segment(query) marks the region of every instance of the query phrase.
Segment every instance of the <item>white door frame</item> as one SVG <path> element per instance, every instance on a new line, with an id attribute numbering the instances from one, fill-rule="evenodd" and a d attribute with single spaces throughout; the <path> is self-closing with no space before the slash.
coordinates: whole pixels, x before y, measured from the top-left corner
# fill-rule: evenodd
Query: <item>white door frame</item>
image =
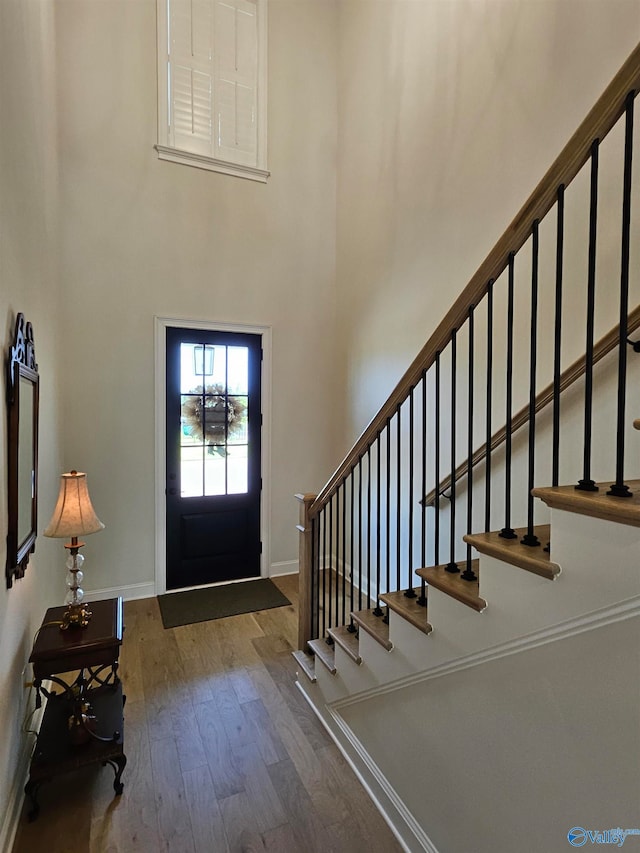
<path id="1" fill-rule="evenodd" d="M 234 324 L 184 318 L 154 317 L 155 371 L 155 595 L 166 593 L 166 504 L 165 500 L 166 472 L 166 328 L 171 327 L 254 334 L 261 335 L 263 352 L 262 365 L 261 400 L 262 410 L 261 473 L 263 488 L 261 493 L 260 528 L 262 551 L 260 562 L 260 573 L 263 578 L 269 576 L 270 558 L 269 520 L 270 472 L 270 408 L 271 390 L 270 386 L 271 368 L 271 327 Z"/>

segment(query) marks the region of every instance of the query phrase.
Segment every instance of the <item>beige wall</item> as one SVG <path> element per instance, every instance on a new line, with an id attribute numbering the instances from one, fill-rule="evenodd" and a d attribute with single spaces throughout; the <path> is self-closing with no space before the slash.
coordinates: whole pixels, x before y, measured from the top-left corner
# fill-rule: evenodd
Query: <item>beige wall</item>
<path id="1" fill-rule="evenodd" d="M 638 0 L 444 2 L 377 0 L 269 0 L 269 181 L 267 186 L 158 161 L 152 147 L 156 139 L 155 0 L 0 0 L 0 290 L 6 348 L 16 312 L 23 310 L 34 324 L 41 377 L 40 531 L 49 518 L 60 470 L 75 467 L 89 472 L 92 497 L 107 530 L 87 544 L 87 587 L 91 590 L 154 580 L 154 397 L 153 318 L 157 315 L 273 326 L 270 506 L 271 563 L 296 560 L 294 491 L 319 489 L 339 458 L 336 449 L 364 425 L 493 242 L 635 43 L 640 17 Z M 40 538 L 26 577 L 0 596 L 0 685 L 6 698 L 0 708 L 0 819 L 5 815 L 23 743 L 21 673 L 44 608 L 63 599 L 61 544 Z M 0 489 L 0 543 L 6 542 L 6 492 Z"/>
<path id="2" fill-rule="evenodd" d="M 55 71 L 53 63 L 53 5 L 48 2 L 24 2 L 20 0 L 1 0 L 0 5 L 0 112 L 3 117 L 0 138 L 0 284 L 2 371 L 0 399 L 5 400 L 5 355 L 13 337 L 16 313 L 23 312 L 32 323 L 41 380 L 40 409 L 40 530 L 57 492 L 57 478 L 61 463 L 60 376 L 58 366 L 56 215 Z M 0 743 L 0 850 L 10 829 L 8 810 L 14 794 L 20 794 L 26 748 L 33 744 L 33 738 L 20 732 L 33 699 L 22 685 L 31 675 L 23 672 L 30 651 L 33 636 L 46 608 L 64 596 L 64 554 L 57 543 L 39 538 L 24 578 L 16 581 L 8 591 L 3 580 L 0 587 L 0 730 L 4 733 Z M 6 558 L 7 511 L 6 500 L 6 419 L 3 409 L 0 426 L 0 561 L 4 573 Z"/>
<path id="3" fill-rule="evenodd" d="M 343 447 L 351 444 L 384 399 L 637 42 L 640 25 L 640 2 L 633 0 L 345 0 L 339 4 L 338 286 L 340 327 L 338 335 L 347 372 L 347 405 L 344 411 Z"/>
<path id="4" fill-rule="evenodd" d="M 379 694 L 343 708 L 339 712 L 415 820 L 440 853 L 514 853 L 558 853 L 571 849 L 566 836 L 575 825 L 595 830 L 636 827 L 639 780 L 638 682 L 640 621 L 637 616 L 576 635 L 432 677 L 400 689 Z"/>
<path id="5" fill-rule="evenodd" d="M 0 0 L 0 93 L 4 127 L 0 139 L 0 291 L 4 313 L 4 350 L 9 343 L 18 310 L 33 323 L 41 375 L 40 468 L 40 532 L 46 524 L 56 497 L 59 473 L 72 467 L 89 472 L 92 497 L 107 530 L 87 543 L 87 591 L 154 580 L 154 315 L 272 326 L 272 360 L 270 520 L 272 564 L 297 559 L 295 491 L 320 487 L 334 455 L 331 377 L 336 372 L 332 342 L 335 320 L 335 151 L 336 117 L 335 5 L 301 0 L 270 0 L 269 165 L 272 175 L 267 186 L 158 161 L 153 148 L 156 138 L 156 59 L 155 0 L 99 0 L 95 2 Z M 26 577 L 0 596 L 0 682 L 5 698 L 0 707 L 0 724 L 5 735 L 0 752 L 0 820 L 8 832 L 12 808 L 21 792 L 27 738 L 20 731 L 28 698 L 20 686 L 34 633 L 46 607 L 63 601 L 64 557 L 60 543 L 40 537 Z M 0 490 L 2 562 L 6 535 L 6 489 Z M 1 418 L 0 437 L 6 446 L 5 419 Z M 5 478 L 6 451 L 1 454 L 0 471 Z"/>
<path id="6" fill-rule="evenodd" d="M 153 149 L 156 138 L 156 61 L 155 0 L 60 0 L 56 3 L 61 177 L 61 285 L 73 328 L 63 341 L 66 418 L 64 464 L 89 472 L 92 496 L 106 530 L 87 547 L 87 588 L 105 588 L 154 580 L 154 315 L 272 326 L 271 477 L 265 485 L 270 503 L 271 564 L 292 561 L 297 558 L 295 491 L 319 488 L 335 456 L 333 434 L 336 422 L 330 387 L 336 364 L 332 343 L 335 323 L 335 155 L 336 115 L 335 6 L 306 0 L 272 0 L 269 4 L 269 167 L 272 174 L 266 185 L 159 161 Z"/>

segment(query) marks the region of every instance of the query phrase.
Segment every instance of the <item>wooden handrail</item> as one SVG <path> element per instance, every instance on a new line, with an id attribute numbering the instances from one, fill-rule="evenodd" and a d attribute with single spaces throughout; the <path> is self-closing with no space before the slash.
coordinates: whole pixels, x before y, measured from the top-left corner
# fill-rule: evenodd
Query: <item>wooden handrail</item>
<path id="1" fill-rule="evenodd" d="M 608 333 L 594 346 L 593 357 L 594 365 L 602 359 L 618 345 L 619 339 L 619 326 L 616 326 Z M 561 374 L 559 383 L 560 391 L 563 392 L 585 373 L 586 363 L 586 356 L 582 356 Z M 553 400 L 553 382 L 537 395 L 535 403 L 535 414 L 539 412 Z M 527 404 L 512 417 L 512 435 L 529 421 L 529 405 Z M 630 335 L 640 327 L 640 304 L 629 314 L 627 330 Z M 506 441 L 506 426 L 492 436 L 490 443 L 491 453 Z M 472 467 L 474 467 L 486 457 L 488 444 L 484 443 L 472 454 Z M 455 478 L 456 482 L 468 473 L 468 460 L 466 460 L 455 469 Z M 436 492 L 434 487 L 421 502 L 428 507 L 434 503 Z M 451 475 L 441 481 L 437 491 L 441 494 L 451 486 Z"/>
<path id="2" fill-rule="evenodd" d="M 373 418 L 321 491 L 309 510 L 309 517 L 314 517 L 334 494 L 341 483 L 397 410 L 421 379 L 423 372 L 431 367 L 438 353 L 444 350 L 454 332 L 464 324 L 470 308 L 478 304 L 487 291 L 490 282 L 496 280 L 506 268 L 510 254 L 519 251 L 529 238 L 534 221 L 542 219 L 555 203 L 560 185 L 568 186 L 589 158 L 592 142 L 605 137 L 623 114 L 628 93 L 640 88 L 640 43 L 631 54 L 499 240 L 473 276 L 378 412 Z"/>

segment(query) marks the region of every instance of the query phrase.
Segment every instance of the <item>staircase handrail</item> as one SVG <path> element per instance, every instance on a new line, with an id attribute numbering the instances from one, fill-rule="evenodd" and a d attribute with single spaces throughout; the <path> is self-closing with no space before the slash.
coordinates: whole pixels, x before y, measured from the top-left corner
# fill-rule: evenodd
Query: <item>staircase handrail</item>
<path id="1" fill-rule="evenodd" d="M 309 509 L 309 518 L 313 518 L 336 492 L 343 480 L 366 452 L 367 448 L 383 430 L 388 419 L 392 417 L 421 379 L 424 372 L 434 364 L 437 354 L 444 350 L 454 332 L 463 325 L 472 307 L 477 305 L 485 295 L 489 287 L 506 269 L 511 255 L 515 255 L 530 238 L 533 224 L 543 218 L 556 202 L 559 187 L 569 185 L 589 158 L 594 139 L 603 140 L 624 113 L 627 94 L 640 88 L 640 44 L 638 44 L 559 155 L 461 293 L 386 400 L 329 479 Z"/>

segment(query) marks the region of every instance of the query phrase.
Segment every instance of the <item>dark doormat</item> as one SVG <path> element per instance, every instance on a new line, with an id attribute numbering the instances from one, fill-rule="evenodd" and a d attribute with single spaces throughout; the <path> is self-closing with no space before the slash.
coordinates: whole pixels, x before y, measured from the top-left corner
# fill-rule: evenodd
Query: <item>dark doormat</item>
<path id="1" fill-rule="evenodd" d="M 270 579 L 264 578 L 256 580 L 226 584 L 225 585 L 157 596 L 164 627 L 169 628 L 251 612 L 274 608 L 291 604 Z"/>

